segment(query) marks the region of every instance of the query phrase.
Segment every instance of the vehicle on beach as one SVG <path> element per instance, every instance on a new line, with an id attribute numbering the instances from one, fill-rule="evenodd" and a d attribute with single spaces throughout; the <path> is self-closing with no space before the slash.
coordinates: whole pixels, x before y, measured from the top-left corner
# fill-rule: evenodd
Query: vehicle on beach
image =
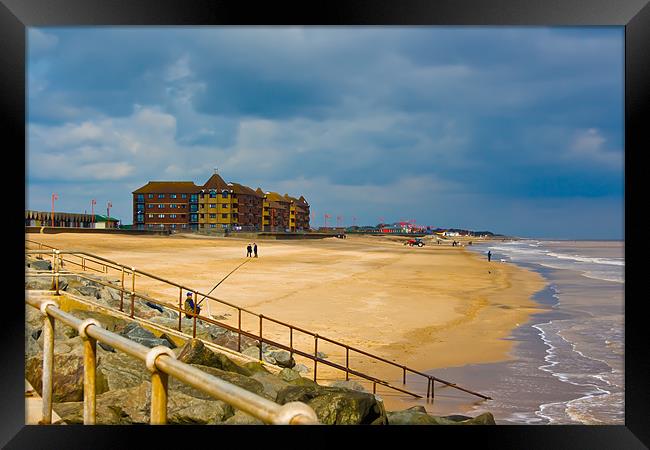
<path id="1" fill-rule="evenodd" d="M 426 244 L 419 238 L 413 238 L 415 239 L 410 239 L 405 242 L 404 245 L 407 245 L 411 247 L 415 246 L 422 247 Z"/>

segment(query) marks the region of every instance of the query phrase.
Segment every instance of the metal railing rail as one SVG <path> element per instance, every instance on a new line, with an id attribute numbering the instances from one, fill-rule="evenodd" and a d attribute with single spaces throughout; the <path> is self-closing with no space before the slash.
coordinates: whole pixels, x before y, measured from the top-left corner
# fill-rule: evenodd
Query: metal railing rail
<path id="1" fill-rule="evenodd" d="M 122 298 L 126 292 L 131 296 L 131 317 L 134 317 L 134 306 L 135 298 L 140 298 L 152 303 L 169 308 L 179 313 L 179 332 L 182 326 L 182 313 L 189 314 L 193 319 L 193 337 L 196 337 L 196 323 L 197 319 L 225 328 L 239 334 L 238 351 L 241 351 L 241 335 L 260 341 L 259 359 L 262 360 L 262 342 L 281 348 L 314 361 L 314 382 L 317 378 L 317 365 L 320 363 L 345 372 L 347 381 L 351 374 L 373 382 L 373 392 L 376 392 L 376 384 L 380 384 L 397 391 L 405 393 L 420 399 L 421 395 L 395 386 L 386 381 L 361 373 L 350 368 L 350 351 L 401 369 L 403 386 L 407 384 L 407 372 L 427 379 L 427 388 L 426 399 L 435 398 L 434 381 L 439 383 L 484 399 L 491 399 L 491 397 L 470 390 L 453 383 L 394 362 L 338 341 L 281 321 L 249 310 L 216 297 L 202 293 L 196 290 L 175 282 L 141 270 L 137 270 L 133 267 L 128 267 L 109 259 L 86 252 L 72 251 L 61 251 L 50 247 L 53 251 L 39 250 L 26 250 L 26 254 L 41 254 L 52 255 L 54 263 L 59 259 L 67 261 L 62 255 L 71 255 L 84 258 L 98 264 L 109 264 L 122 273 L 121 287 L 109 283 L 99 282 L 104 285 L 120 291 Z M 182 306 L 182 298 L 183 290 L 193 293 L 197 300 L 199 295 L 237 310 L 238 314 L 238 324 L 237 328 L 211 318 L 198 314 L 196 308 L 198 301 L 195 301 L 194 313 L 185 311 Z M 179 297 L 178 308 L 145 295 L 135 292 L 135 276 L 143 276 L 179 288 Z M 343 366 L 318 357 L 318 340 L 322 340 L 343 348 L 346 355 L 346 364 Z M 265 320 L 289 328 L 289 346 L 284 345 L 263 337 L 263 321 Z M 293 347 L 293 334 L 294 330 L 314 337 L 314 354 L 301 351 Z M 241 329 L 243 312 L 259 318 L 259 334 L 255 335 Z M 124 288 L 125 276 L 130 276 L 132 283 L 130 292 Z M 44 245 L 37 242 L 25 239 L 30 243 Z M 56 269 L 53 263 L 52 272 L 53 278 Z M 122 301 L 119 310 L 123 310 Z M 58 291 L 58 280 L 55 285 Z"/>
<path id="2" fill-rule="evenodd" d="M 167 424 L 168 375 L 170 375 L 184 383 L 255 417 L 268 424 L 318 424 L 318 419 L 312 408 L 302 402 L 291 402 L 280 405 L 249 391 L 218 378 L 190 365 L 177 360 L 174 354 L 169 348 L 162 346 L 149 348 L 103 328 L 100 323 L 93 319 L 82 320 L 61 310 L 53 300 L 27 297 L 25 302 L 32 307 L 40 310 L 44 317 L 43 336 L 43 369 L 42 374 L 43 424 L 50 424 L 52 417 L 52 403 L 55 319 L 75 328 L 83 339 L 84 352 L 83 399 L 83 424 L 96 424 L 96 342 L 101 342 L 140 360 L 144 361 L 151 374 L 151 404 L 150 421 L 152 425 Z"/>

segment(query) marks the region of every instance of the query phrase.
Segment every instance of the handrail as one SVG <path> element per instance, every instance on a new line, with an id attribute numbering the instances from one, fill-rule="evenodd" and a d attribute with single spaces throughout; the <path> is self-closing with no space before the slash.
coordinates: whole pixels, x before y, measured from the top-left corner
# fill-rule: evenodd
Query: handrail
<path id="1" fill-rule="evenodd" d="M 313 332 L 249 310 L 208 294 L 204 294 L 196 290 L 147 272 L 137 270 L 137 274 L 174 286 L 182 290 L 193 292 L 197 301 L 199 295 L 237 310 L 239 315 L 239 325 L 237 329 L 221 322 L 203 316 L 196 312 L 196 301 L 194 312 L 184 312 L 181 306 L 181 301 L 179 297 L 179 307 L 170 307 L 168 303 L 163 303 L 137 293 L 134 288 L 136 272 L 135 268 L 126 266 L 106 258 L 86 252 L 55 250 L 60 254 L 81 255 L 118 266 L 123 273 L 129 272 L 133 278 L 133 290 L 129 291 L 112 285 L 106 285 L 131 296 L 131 314 L 133 318 L 134 302 L 136 296 L 179 312 L 179 332 L 181 328 L 181 311 L 194 318 L 193 337 L 196 337 L 196 319 L 210 322 L 238 333 L 240 337 L 244 335 L 259 341 L 280 347 L 293 353 L 298 354 L 314 361 L 314 381 L 316 381 L 317 373 L 317 362 L 322 363 L 346 372 L 346 381 L 353 372 L 349 366 L 349 353 L 352 351 L 401 369 L 403 374 L 403 384 L 406 385 L 407 372 L 426 378 L 427 382 L 427 393 L 426 398 L 434 398 L 434 381 L 485 399 L 491 399 L 491 397 L 463 388 L 453 383 L 394 362 Z M 292 344 L 294 330 L 312 336 L 316 347 L 319 339 L 344 348 L 346 352 L 346 363 L 345 367 L 318 358 L 315 351 L 313 355 L 296 351 Z M 290 345 L 288 348 L 262 337 L 262 324 L 264 319 L 289 328 L 290 334 Z M 241 312 L 245 312 L 259 318 L 260 330 L 260 335 L 253 335 L 241 329 Z M 376 379 L 381 384 L 395 390 L 407 393 L 417 398 L 421 395 L 395 387 L 384 381 Z M 48 254 L 52 252 L 31 250 L 27 253 L 38 253 Z M 364 374 L 363 379 L 374 380 L 375 379 Z M 262 346 L 260 342 L 260 361 L 262 358 Z M 25 240 L 34 244 L 43 245 L 35 241 Z M 376 387 L 373 380 L 373 392 Z M 124 279 L 121 284 L 124 286 Z"/>
<path id="2" fill-rule="evenodd" d="M 84 341 L 84 424 L 96 424 L 96 399 L 95 384 L 96 362 L 96 342 L 101 342 L 145 362 L 152 376 L 151 424 L 166 424 L 167 418 L 168 375 L 170 375 L 184 383 L 255 417 L 269 424 L 318 424 L 318 419 L 312 408 L 302 402 L 290 402 L 284 405 L 280 405 L 249 391 L 202 371 L 195 367 L 177 360 L 172 351 L 166 347 L 160 346 L 149 348 L 103 328 L 100 324 L 92 319 L 82 320 L 61 310 L 53 300 L 26 297 L 26 303 L 42 312 L 44 316 L 44 345 L 42 393 L 43 401 L 43 423 L 51 423 L 52 406 L 54 329 L 54 318 L 78 330 Z"/>

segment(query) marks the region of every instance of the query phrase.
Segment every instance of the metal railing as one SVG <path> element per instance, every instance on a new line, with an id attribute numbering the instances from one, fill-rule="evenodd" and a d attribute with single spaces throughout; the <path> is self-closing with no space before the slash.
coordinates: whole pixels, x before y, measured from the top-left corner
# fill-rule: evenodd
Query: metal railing
<path id="1" fill-rule="evenodd" d="M 317 369 L 319 363 L 345 373 L 346 379 L 353 375 L 372 383 L 374 394 L 378 385 L 418 398 L 424 397 L 405 388 L 396 386 L 385 380 L 361 372 L 350 367 L 350 359 L 351 353 L 359 355 L 387 364 L 400 370 L 402 377 L 402 385 L 407 386 L 407 374 L 410 373 L 426 380 L 427 385 L 426 398 L 434 399 L 435 393 L 434 382 L 459 390 L 484 399 L 491 399 L 491 397 L 470 390 L 453 383 L 394 362 L 338 341 L 270 317 L 259 314 L 226 301 L 147 272 L 123 265 L 109 259 L 85 252 L 61 251 L 32 240 L 26 239 L 27 243 L 37 244 L 40 250 L 26 250 L 27 254 L 51 255 L 53 263 L 52 271 L 53 283 L 58 292 L 58 278 L 62 260 L 86 270 L 107 273 L 109 268 L 121 272 L 121 282 L 120 286 L 87 277 L 95 282 L 120 291 L 120 311 L 124 310 L 124 294 L 130 295 L 130 317 L 134 317 L 135 299 L 139 298 L 149 302 L 178 312 L 178 331 L 182 330 L 182 313 L 192 317 L 192 338 L 196 337 L 197 320 L 218 326 L 238 334 L 237 351 L 241 351 L 241 340 L 242 336 L 259 341 L 259 359 L 263 360 L 262 342 L 287 351 L 292 355 L 298 355 L 313 361 L 314 382 L 317 380 Z M 178 306 L 173 306 L 145 294 L 136 292 L 136 280 L 138 276 L 156 280 L 179 289 Z M 237 313 L 237 327 L 197 313 L 198 299 L 199 295 L 203 297 L 201 301 L 208 299 L 235 309 Z M 345 365 L 326 360 L 318 356 L 318 340 L 327 342 L 341 348 L 345 353 Z M 263 336 L 264 320 L 288 328 L 289 338 L 289 346 Z M 294 348 L 294 331 L 313 337 L 313 352 Z M 259 330 L 258 335 L 242 329 L 242 312 L 258 318 Z M 183 309 L 183 291 L 193 293 L 195 307 L 193 313 Z M 127 290 L 125 284 L 125 277 L 131 277 L 131 289 Z M 91 263 L 99 266 L 102 269 L 91 268 Z M 69 259 L 73 257 L 80 259 L 82 263 Z M 75 273 L 78 277 L 84 275 Z"/>
<path id="2" fill-rule="evenodd" d="M 96 424 L 96 367 L 97 359 L 96 348 L 97 342 L 105 343 L 116 349 L 145 362 L 146 366 L 151 373 L 151 398 L 150 421 L 152 425 L 167 424 L 168 379 L 170 375 L 184 383 L 255 417 L 268 424 L 318 424 L 318 419 L 312 408 L 302 402 L 290 402 L 283 405 L 279 405 L 256 394 L 218 378 L 190 365 L 177 360 L 171 349 L 163 346 L 149 348 L 105 329 L 94 319 L 82 320 L 60 309 L 54 300 L 28 298 L 25 303 L 40 310 L 44 317 L 43 335 L 42 406 L 43 424 L 50 424 L 52 419 L 52 403 L 55 319 L 76 329 L 83 340 L 84 353 L 83 358 L 83 423 L 89 425 Z"/>

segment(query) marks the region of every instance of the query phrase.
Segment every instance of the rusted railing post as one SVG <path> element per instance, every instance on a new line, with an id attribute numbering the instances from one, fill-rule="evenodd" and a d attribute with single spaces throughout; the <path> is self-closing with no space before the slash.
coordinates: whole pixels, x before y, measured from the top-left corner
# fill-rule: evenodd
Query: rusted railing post
<path id="1" fill-rule="evenodd" d="M 403 384 L 406 385 L 406 366 L 403 366 Z"/>
<path id="2" fill-rule="evenodd" d="M 123 312 L 123 308 L 124 292 L 125 287 L 124 283 L 125 273 L 124 267 L 122 267 L 121 272 L 121 281 L 120 300 L 120 311 Z M 83 263 L 83 258 L 82 261 Z"/>
<path id="3" fill-rule="evenodd" d="M 238 352 L 242 351 L 241 350 L 241 330 L 242 332 L 241 325 L 241 308 L 238 308 L 238 332 L 239 330 L 238 337 Z"/>
<path id="4" fill-rule="evenodd" d="M 262 346 L 263 348 L 262 333 L 262 326 L 263 316 L 261 313 L 259 316 L 259 339 L 260 337 L 259 344 L 259 357 L 260 361 L 263 360 L 263 353 Z"/>
<path id="5" fill-rule="evenodd" d="M 376 381 L 373 381 L 373 394 L 376 394 Z"/>
<path id="6" fill-rule="evenodd" d="M 82 263 L 82 271 L 85 271 L 86 266 L 85 265 L 85 257 L 83 256 L 81 257 Z"/>
<path id="7" fill-rule="evenodd" d="M 100 323 L 93 319 L 86 319 L 78 326 L 78 334 L 83 338 L 84 358 L 84 363 L 83 392 L 84 398 L 83 419 L 85 425 L 92 425 L 96 424 L 96 340 L 86 334 L 86 330 L 89 325 L 95 325 L 101 327 Z"/>
<path id="8" fill-rule="evenodd" d="M 44 315 L 43 336 L 43 358 L 42 381 L 42 424 L 51 424 L 52 418 L 52 402 L 53 380 L 54 346 L 55 319 L 47 314 L 46 310 L 49 305 L 58 306 L 54 301 L 46 301 L 41 304 L 40 311 Z"/>
<path id="9" fill-rule="evenodd" d="M 163 425 L 167 423 L 167 410 L 168 388 L 168 375 L 156 368 L 155 359 L 164 354 L 175 359 L 175 355 L 171 349 L 163 346 L 158 346 L 151 349 L 147 354 L 145 364 L 152 374 L 151 377 L 151 402 L 150 425 Z"/>
<path id="10" fill-rule="evenodd" d="M 432 378 L 430 378 L 431 384 L 431 399 L 433 400 L 435 396 L 434 385 L 434 379 Z"/>
<path id="11" fill-rule="evenodd" d="M 182 331 L 182 313 L 183 309 L 182 298 L 183 289 L 181 288 L 179 288 L 179 313 L 178 311 L 179 317 L 178 330 L 181 331 Z"/>
<path id="12" fill-rule="evenodd" d="M 293 327 L 290 326 L 289 328 L 290 330 L 290 341 L 289 345 L 290 349 L 290 358 L 292 358 L 293 354 Z"/>
<path id="13" fill-rule="evenodd" d="M 349 348 L 350 347 L 346 346 L 346 381 L 350 380 L 349 379 Z"/>
<path id="14" fill-rule="evenodd" d="M 197 311 L 198 295 L 196 291 L 194 293 L 194 300 L 193 321 L 193 338 L 196 338 L 197 316 Z"/>
<path id="15" fill-rule="evenodd" d="M 318 336 L 316 333 L 314 336 L 315 349 L 314 352 L 314 358 L 315 356 L 314 363 L 314 382 L 316 382 L 317 376 L 317 370 L 318 350 L 317 352 L 318 346 Z"/>
<path id="16" fill-rule="evenodd" d="M 55 250 L 54 253 L 53 266 L 55 274 L 55 295 L 59 296 L 60 295 L 59 288 L 59 250 Z"/>
<path id="17" fill-rule="evenodd" d="M 131 308 L 130 317 L 132 318 L 134 317 L 135 297 L 135 280 L 136 276 L 134 267 L 131 268 L 132 274 L 132 279 L 131 300 Z"/>

